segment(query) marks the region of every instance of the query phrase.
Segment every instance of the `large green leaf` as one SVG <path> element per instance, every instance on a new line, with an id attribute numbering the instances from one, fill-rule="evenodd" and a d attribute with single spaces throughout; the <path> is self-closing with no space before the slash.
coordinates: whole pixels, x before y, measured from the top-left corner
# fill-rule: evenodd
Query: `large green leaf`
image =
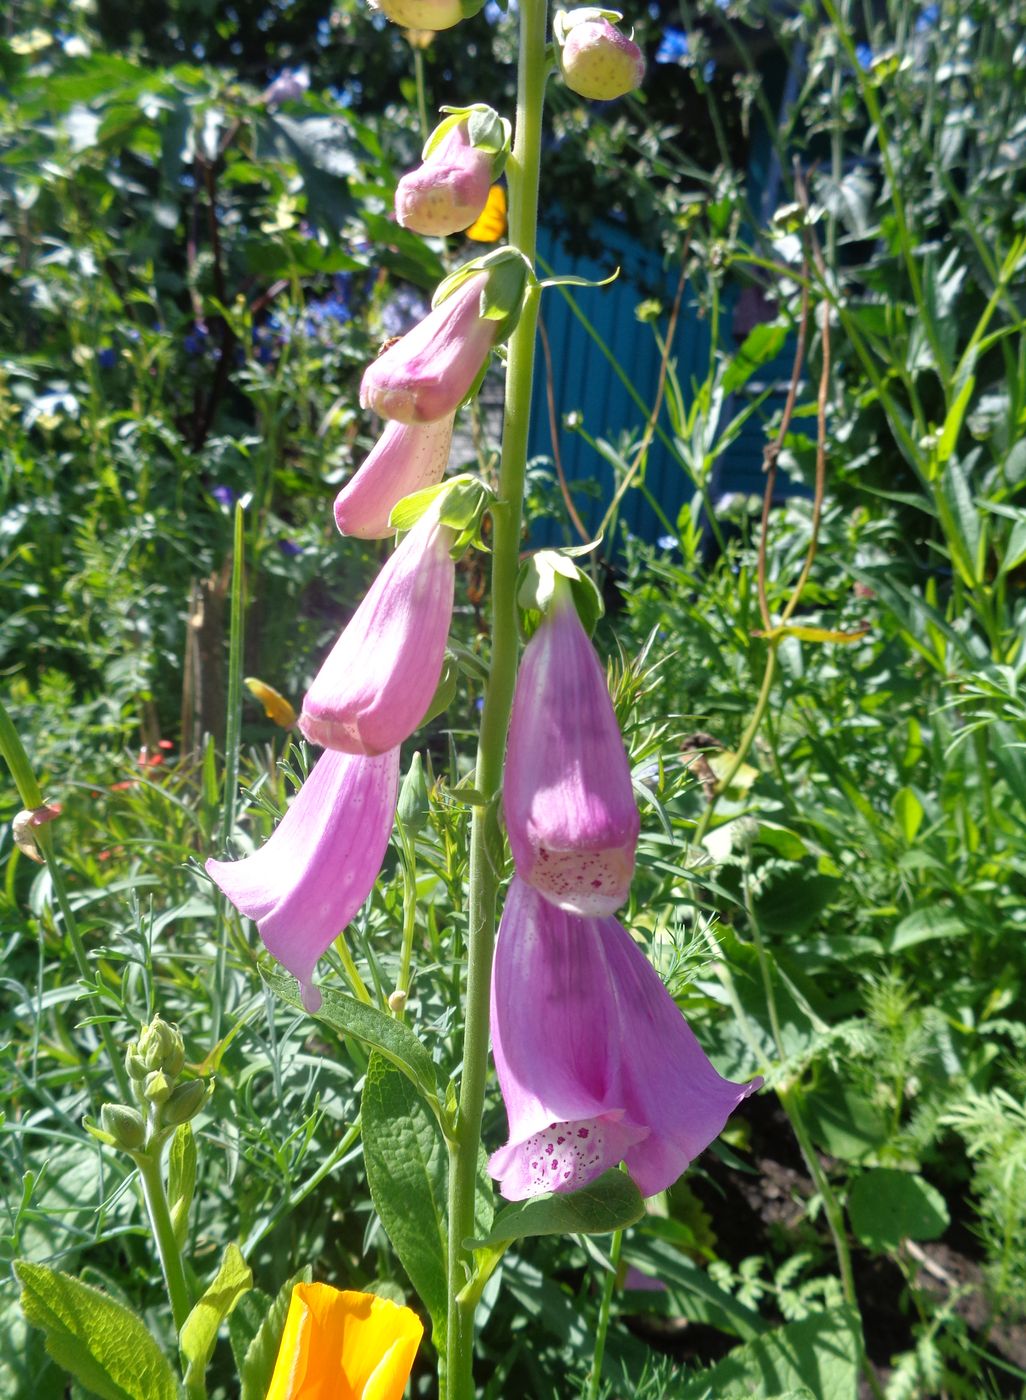
<path id="1" fill-rule="evenodd" d="M 614 1169 L 605 1173 L 587 1187 L 572 1193 L 554 1193 L 511 1204 L 498 1212 L 487 1237 L 472 1242 L 475 1248 L 492 1247 L 530 1236 L 561 1234 L 599 1234 L 625 1228 L 639 1220 L 644 1213 L 644 1201 L 632 1179 L 624 1173 Z"/>
<path id="2" fill-rule="evenodd" d="M 413 1032 L 403 1023 L 377 1009 L 340 992 L 325 988 L 322 993 L 322 1004 L 315 1016 L 343 1035 L 352 1035 L 383 1056 L 406 1075 L 416 1087 L 433 1105 L 437 1104 L 437 1078 L 435 1065 L 428 1052 Z M 264 976 L 272 991 L 289 1005 L 298 1010 L 303 1010 L 296 980 L 277 968 Z"/>
<path id="3" fill-rule="evenodd" d="M 113 1298 L 71 1276 L 42 1265 L 19 1260 L 14 1269 L 22 1288 L 21 1305 L 27 1320 L 45 1332 L 47 1352 L 89 1392 L 103 1400 L 178 1400 L 179 1388 L 170 1365 L 140 1319 Z"/>
<path id="4" fill-rule="evenodd" d="M 905 1239 L 932 1240 L 942 1235 L 950 1220 L 948 1209 L 941 1193 L 917 1174 L 892 1168 L 874 1168 L 856 1179 L 849 1196 L 848 1207 L 853 1231 L 861 1242 L 874 1251 L 885 1252 L 894 1249 Z"/>
<path id="5" fill-rule="evenodd" d="M 432 1321 L 435 1345 L 444 1346 L 447 1310 L 447 1151 L 441 1130 L 408 1079 L 377 1053 L 371 1056 L 363 1090 L 361 1116 L 365 1166 L 372 1199 L 386 1233 Z"/>
<path id="6" fill-rule="evenodd" d="M 678 1393 L 678 1400 L 742 1400 L 742 1397 L 780 1397 L 786 1394 L 809 1392 L 823 1400 L 856 1400 L 862 1343 L 857 1314 L 841 1306 L 770 1331 L 736 1349 L 715 1366 L 689 1379 Z"/>
<path id="7" fill-rule="evenodd" d="M 193 1385 L 202 1379 L 214 1348 L 220 1326 L 232 1311 L 242 1295 L 252 1287 L 252 1273 L 236 1244 L 230 1243 L 225 1250 L 218 1272 L 191 1311 L 182 1328 L 179 1341 L 182 1354 L 187 1364 L 186 1385 Z"/>

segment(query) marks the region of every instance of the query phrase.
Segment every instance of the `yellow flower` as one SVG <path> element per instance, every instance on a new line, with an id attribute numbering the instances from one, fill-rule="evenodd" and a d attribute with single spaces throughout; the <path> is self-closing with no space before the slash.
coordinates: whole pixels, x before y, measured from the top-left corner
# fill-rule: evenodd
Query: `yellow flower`
<path id="1" fill-rule="evenodd" d="M 273 687 L 257 678 L 248 677 L 243 681 L 250 692 L 264 708 L 266 716 L 279 726 L 286 729 L 291 728 L 296 722 L 296 713 L 290 702 Z"/>
<path id="2" fill-rule="evenodd" d="M 484 209 L 478 218 L 465 232 L 465 236 L 471 240 L 483 242 L 496 242 L 505 234 L 507 225 L 507 205 L 505 191 L 502 185 L 497 184 L 492 186 Z"/>
<path id="3" fill-rule="evenodd" d="M 422 1324 L 413 1311 L 372 1294 L 338 1290 L 328 1285 L 298 1283 L 294 1288 L 274 1372 L 266 1400 L 401 1400 L 423 1330 Z"/>

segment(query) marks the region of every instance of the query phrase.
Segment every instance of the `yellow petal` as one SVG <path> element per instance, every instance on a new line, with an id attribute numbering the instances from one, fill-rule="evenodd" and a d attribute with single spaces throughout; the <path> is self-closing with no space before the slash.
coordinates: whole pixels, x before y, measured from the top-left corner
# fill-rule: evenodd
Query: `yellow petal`
<path id="1" fill-rule="evenodd" d="M 401 1400 L 424 1328 L 414 1312 L 383 1298 L 362 1292 L 338 1290 L 323 1284 L 298 1284 L 294 1287 L 274 1373 L 266 1400 Z"/>
<path id="2" fill-rule="evenodd" d="M 290 728 L 296 723 L 297 715 L 290 702 L 273 687 L 256 678 L 248 677 L 243 681 L 248 690 L 263 705 L 266 716 L 279 726 L 286 729 Z"/>
<path id="3" fill-rule="evenodd" d="M 775 627 L 768 631 L 753 631 L 752 635 L 772 640 L 794 637 L 800 640 L 821 643 L 829 643 L 852 644 L 863 640 L 871 630 L 869 624 L 863 624 L 854 630 L 846 631 L 794 624 L 787 624 Z"/>
<path id="4" fill-rule="evenodd" d="M 465 232 L 465 236 L 471 240 L 483 242 L 496 242 L 505 234 L 507 223 L 507 205 L 505 191 L 502 185 L 496 184 L 491 187 L 485 207 L 477 219 Z"/>

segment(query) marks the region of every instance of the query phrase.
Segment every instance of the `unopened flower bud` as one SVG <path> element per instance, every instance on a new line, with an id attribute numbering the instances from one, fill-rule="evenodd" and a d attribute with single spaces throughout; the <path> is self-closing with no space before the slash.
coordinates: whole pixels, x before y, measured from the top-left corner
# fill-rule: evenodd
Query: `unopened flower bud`
<path id="1" fill-rule="evenodd" d="M 45 860 L 40 851 L 34 835 L 35 829 L 59 816 L 62 810 L 60 803 L 44 804 L 39 807 L 19 812 L 12 821 L 12 830 L 16 847 L 32 861 L 42 864 Z"/>
<path id="2" fill-rule="evenodd" d="M 501 174 L 509 149 L 510 125 L 483 103 L 473 107 L 452 111 L 429 137 L 423 152 L 423 163 L 400 180 L 396 193 L 395 210 L 399 224 L 425 236 L 445 236 L 466 229 L 480 216 L 487 202 L 492 182 Z"/>
<path id="3" fill-rule="evenodd" d="M 163 1107 L 161 1118 L 163 1123 L 168 1126 L 177 1126 L 190 1120 L 201 1109 L 208 1095 L 208 1086 L 203 1079 L 196 1079 L 178 1085 L 173 1091 Z"/>
<path id="4" fill-rule="evenodd" d="M 390 995 L 388 999 L 388 1004 L 389 1008 L 393 1013 L 398 1014 L 404 1011 L 407 1003 L 407 992 L 400 989 L 396 989 Z"/>
<path id="5" fill-rule="evenodd" d="M 126 1052 L 125 1062 L 126 1068 L 131 1078 L 138 1081 L 143 1080 L 150 1071 L 138 1052 L 138 1042 L 132 1041 Z"/>
<path id="6" fill-rule="evenodd" d="M 143 1092 L 145 1099 L 158 1106 L 165 1104 L 171 1095 L 172 1089 L 172 1083 L 163 1071 L 158 1070 L 149 1074 L 145 1081 Z"/>
<path id="7" fill-rule="evenodd" d="M 159 1016 L 155 1016 L 151 1022 L 141 1030 L 137 1044 L 137 1055 L 149 1071 L 162 1070 L 172 1077 L 176 1076 L 184 1066 L 184 1045 L 181 1036 L 176 1027 L 170 1025 Z"/>
<path id="8" fill-rule="evenodd" d="M 120 1148 L 130 1151 L 141 1149 L 145 1141 L 146 1133 L 145 1123 L 141 1114 L 135 1109 L 119 1104 L 107 1103 L 101 1106 L 100 1119 L 103 1130 L 111 1136 Z"/>
<path id="9" fill-rule="evenodd" d="M 398 803 L 397 814 L 400 825 L 412 836 L 421 831 L 427 822 L 430 805 L 427 785 L 420 753 L 416 752 L 413 756 L 409 770 L 402 783 Z"/>
<path id="10" fill-rule="evenodd" d="M 640 47 L 609 22 L 623 17 L 617 12 L 593 8 L 581 8 L 557 14 L 553 26 L 562 74 L 567 85 L 574 92 L 588 99 L 606 101 L 618 98 L 638 87 L 644 77 L 645 63 Z"/>

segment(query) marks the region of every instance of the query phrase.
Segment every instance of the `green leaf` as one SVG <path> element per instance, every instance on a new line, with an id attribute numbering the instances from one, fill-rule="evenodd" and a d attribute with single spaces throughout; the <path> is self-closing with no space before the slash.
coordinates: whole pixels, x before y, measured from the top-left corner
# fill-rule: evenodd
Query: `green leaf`
<path id="1" fill-rule="evenodd" d="M 583 1189 L 572 1193 L 553 1193 L 510 1204 L 499 1211 L 487 1236 L 469 1243 L 475 1248 L 488 1248 L 532 1236 L 563 1234 L 602 1234 L 625 1228 L 640 1219 L 644 1213 L 644 1202 L 634 1182 L 626 1173 L 612 1169 Z"/>
<path id="2" fill-rule="evenodd" d="M 172 1139 L 169 1155 L 168 1186 L 167 1194 L 172 1223 L 179 1248 L 183 1247 L 186 1238 L 189 1212 L 195 1188 L 196 1170 L 196 1149 L 191 1123 L 187 1122 L 177 1128 Z"/>
<path id="3" fill-rule="evenodd" d="M 891 938 L 890 951 L 895 952 L 923 942 L 944 938 L 961 937 L 970 930 L 962 918 L 947 911 L 942 907 L 928 906 L 912 912 L 899 922 Z"/>
<path id="4" fill-rule="evenodd" d="M 352 1035 L 381 1054 L 406 1075 L 424 1097 L 437 1109 L 437 1074 L 435 1065 L 429 1053 L 413 1032 L 404 1024 L 375 1008 L 337 991 L 322 989 L 322 1005 L 315 1017 L 343 1035 Z M 268 987 L 287 1004 L 300 1011 L 304 1010 L 295 979 L 277 968 L 264 974 Z"/>
<path id="5" fill-rule="evenodd" d="M 924 808 L 917 795 L 912 788 L 906 786 L 899 790 L 893 801 L 894 814 L 907 844 L 911 845 L 915 840 L 924 816 Z"/>
<path id="6" fill-rule="evenodd" d="M 297 1283 L 312 1281 L 312 1267 L 308 1265 L 284 1284 L 269 1307 L 259 1328 L 249 1344 L 239 1370 L 241 1387 L 239 1400 L 264 1400 L 271 1380 L 294 1287 Z"/>
<path id="7" fill-rule="evenodd" d="M 191 1311 L 182 1328 L 179 1340 L 180 1348 L 187 1365 L 185 1379 L 187 1387 L 193 1385 L 203 1377 L 214 1349 L 221 1324 L 229 1315 L 241 1296 L 253 1286 L 252 1273 L 236 1244 L 232 1243 L 226 1247 L 217 1273 Z"/>
<path id="8" fill-rule="evenodd" d="M 860 1241 L 875 1252 L 887 1252 L 896 1248 L 904 1239 L 929 1240 L 938 1238 L 948 1226 L 950 1219 L 947 1206 L 942 1195 L 919 1175 L 893 1168 L 873 1168 L 856 1179 L 849 1196 L 848 1207 L 853 1231 Z"/>
<path id="9" fill-rule="evenodd" d="M 367 1181 L 376 1210 L 399 1259 L 432 1319 L 434 1343 L 440 1350 L 444 1345 L 447 1314 L 447 1149 L 441 1131 L 407 1079 L 378 1054 L 371 1055 L 362 1095 L 361 1122 Z"/>
<path id="10" fill-rule="evenodd" d="M 29 1322 L 45 1331 L 47 1352 L 88 1391 L 104 1400 L 178 1400 L 179 1389 L 169 1363 L 139 1318 L 102 1291 L 43 1265 L 20 1261 L 13 1266 L 22 1288 L 21 1307 Z"/>
<path id="11" fill-rule="evenodd" d="M 674 1307 L 691 1322 L 715 1327 L 732 1333 L 743 1341 L 751 1340 L 765 1330 L 758 1313 L 738 1301 L 721 1287 L 692 1259 L 668 1242 L 647 1233 L 657 1223 L 651 1220 L 625 1240 L 623 1260 L 664 1284 L 671 1294 Z"/>
<path id="12" fill-rule="evenodd" d="M 857 1313 L 841 1306 L 770 1331 L 736 1349 L 715 1366 L 690 1378 L 678 1393 L 678 1400 L 733 1400 L 753 1396 L 778 1397 L 795 1392 L 809 1392 L 826 1400 L 856 1400 L 862 1341 Z"/>
<path id="13" fill-rule="evenodd" d="M 742 387 L 757 370 L 776 357 L 783 347 L 788 333 L 786 326 L 774 323 L 763 323 L 754 327 L 748 334 L 728 364 L 723 376 L 721 386 L 724 396 L 732 393 Z"/>

